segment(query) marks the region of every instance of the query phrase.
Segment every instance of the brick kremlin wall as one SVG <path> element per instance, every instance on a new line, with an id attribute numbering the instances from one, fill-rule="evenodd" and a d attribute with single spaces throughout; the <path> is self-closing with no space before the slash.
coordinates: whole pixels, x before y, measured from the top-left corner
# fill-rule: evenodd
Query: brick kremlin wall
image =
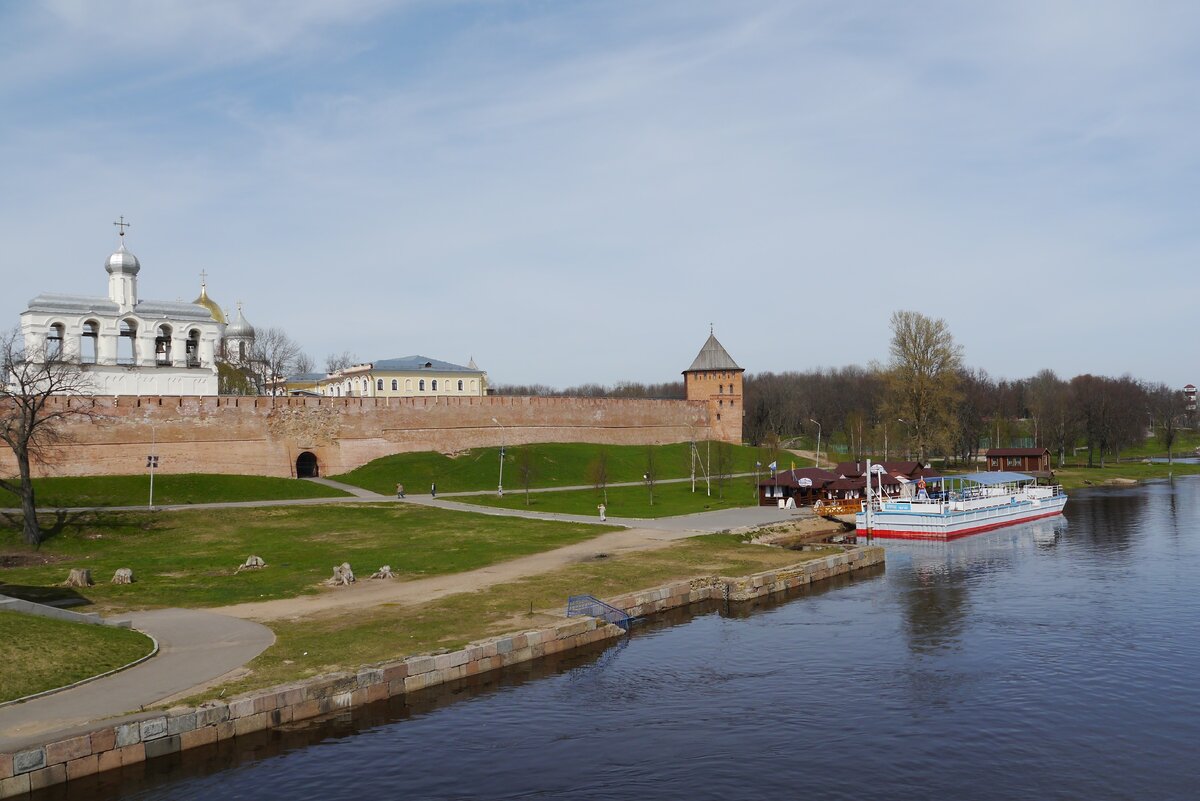
<path id="1" fill-rule="evenodd" d="M 144 473 L 148 453 L 160 456 L 159 472 L 248 474 L 284 477 L 295 475 L 297 456 L 306 451 L 316 455 L 321 475 L 341 474 L 388 454 L 418 451 L 456 452 L 474 447 L 549 442 L 586 442 L 627 445 L 662 444 L 710 437 L 709 404 L 703 401 L 492 396 L 453 398 L 147 397 L 53 398 L 51 404 L 84 406 L 90 416 L 72 419 L 64 428 L 69 441 L 35 470 L 38 475 L 99 475 Z M 11 475 L 15 469 L 10 450 L 0 450 L 0 471 Z"/>

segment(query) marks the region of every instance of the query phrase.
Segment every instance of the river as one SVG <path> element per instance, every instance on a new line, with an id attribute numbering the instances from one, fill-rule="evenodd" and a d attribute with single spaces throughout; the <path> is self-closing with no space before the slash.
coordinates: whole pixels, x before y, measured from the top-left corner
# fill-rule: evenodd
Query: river
<path id="1" fill-rule="evenodd" d="M 887 568 L 763 605 L 689 611 L 642 626 L 620 643 L 478 683 L 392 701 L 344 718 L 156 763 L 114 786 L 85 788 L 89 799 L 324 799 L 341 797 L 424 799 L 714 799 L 809 796 L 822 799 L 1192 799 L 1198 797 L 1200 617 L 1200 479 L 1190 479 L 1075 492 L 1061 518 L 995 531 L 947 544 L 888 542 Z M 60 797 L 84 798 L 73 789 Z"/>

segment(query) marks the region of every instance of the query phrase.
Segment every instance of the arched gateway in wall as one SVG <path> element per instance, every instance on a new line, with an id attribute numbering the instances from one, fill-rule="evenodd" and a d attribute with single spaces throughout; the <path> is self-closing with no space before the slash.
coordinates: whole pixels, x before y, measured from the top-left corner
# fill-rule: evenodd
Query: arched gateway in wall
<path id="1" fill-rule="evenodd" d="M 311 451 L 304 451 L 297 457 L 296 464 L 296 474 L 297 478 L 312 478 L 319 477 L 319 466 L 317 458 Z"/>

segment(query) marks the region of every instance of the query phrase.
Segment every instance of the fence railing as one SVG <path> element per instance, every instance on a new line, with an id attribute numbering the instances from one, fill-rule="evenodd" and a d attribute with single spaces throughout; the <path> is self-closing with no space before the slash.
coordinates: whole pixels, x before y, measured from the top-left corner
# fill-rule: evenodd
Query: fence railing
<path id="1" fill-rule="evenodd" d="M 626 612 L 610 605 L 590 595 L 569 596 L 566 613 L 567 617 L 580 616 L 585 616 L 597 618 L 618 626 L 628 633 L 631 623 L 631 619 Z"/>

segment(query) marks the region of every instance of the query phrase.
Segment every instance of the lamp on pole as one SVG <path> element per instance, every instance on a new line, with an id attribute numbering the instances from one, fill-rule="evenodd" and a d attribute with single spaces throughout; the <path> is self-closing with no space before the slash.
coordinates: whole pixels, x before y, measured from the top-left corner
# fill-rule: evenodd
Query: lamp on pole
<path id="1" fill-rule="evenodd" d="M 491 421 L 501 428 L 501 444 L 499 452 L 499 468 L 498 491 L 498 496 L 503 498 L 503 466 L 505 454 L 505 439 L 504 430 L 505 428 L 494 416 Z"/>
<path id="2" fill-rule="evenodd" d="M 818 426 L 817 454 L 816 465 L 818 468 L 819 466 L 821 451 L 821 438 L 822 428 L 820 423 L 814 419 L 810 418 L 809 422 L 812 422 Z"/>

